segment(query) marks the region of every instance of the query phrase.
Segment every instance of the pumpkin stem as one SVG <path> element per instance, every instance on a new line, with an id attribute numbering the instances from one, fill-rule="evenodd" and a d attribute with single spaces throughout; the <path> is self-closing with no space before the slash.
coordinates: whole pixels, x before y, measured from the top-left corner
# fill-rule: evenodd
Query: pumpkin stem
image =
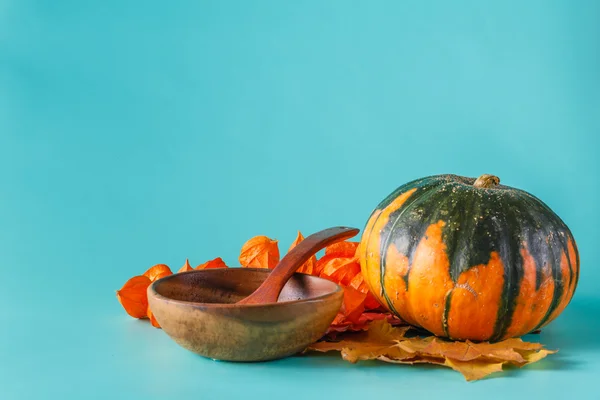
<path id="1" fill-rule="evenodd" d="M 477 178 L 473 185 L 474 187 L 481 188 L 492 188 L 496 186 L 500 183 L 500 179 L 496 176 L 488 174 L 484 174 Z"/>

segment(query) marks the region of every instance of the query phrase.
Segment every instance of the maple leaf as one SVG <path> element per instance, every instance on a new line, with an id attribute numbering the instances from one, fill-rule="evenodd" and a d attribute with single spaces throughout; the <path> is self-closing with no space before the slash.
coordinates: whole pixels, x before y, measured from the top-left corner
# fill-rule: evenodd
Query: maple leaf
<path id="1" fill-rule="evenodd" d="M 494 343 L 484 342 L 480 343 L 451 341 L 441 339 L 431 336 L 423 337 L 419 336 L 407 337 L 406 333 L 412 328 L 408 327 L 394 328 L 384 319 L 373 321 L 365 332 L 346 334 L 342 340 L 335 342 L 322 341 L 311 345 L 307 350 L 324 352 L 337 350 L 341 352 L 343 359 L 353 363 L 363 360 L 377 359 L 385 362 L 403 364 L 427 363 L 440 365 L 451 368 L 463 374 L 467 381 L 477 380 L 485 377 L 492 373 L 502 371 L 503 366 L 508 364 L 520 367 L 540 360 L 556 351 L 544 349 L 542 345 L 537 343 L 529 343 L 516 338 Z"/>
<path id="2" fill-rule="evenodd" d="M 279 262 L 280 255 L 279 254 L 278 241 L 269 238 L 265 236 L 256 236 L 247 241 L 242 247 L 239 258 L 239 262 L 243 267 L 264 268 L 273 269 Z"/>

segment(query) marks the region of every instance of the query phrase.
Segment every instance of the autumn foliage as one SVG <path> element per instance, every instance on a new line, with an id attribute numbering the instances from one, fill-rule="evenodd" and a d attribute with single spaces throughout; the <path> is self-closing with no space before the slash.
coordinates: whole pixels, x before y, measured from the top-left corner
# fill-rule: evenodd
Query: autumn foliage
<path id="1" fill-rule="evenodd" d="M 480 343 L 454 341 L 450 341 L 430 336 L 423 337 L 410 331 L 414 328 L 407 326 L 393 328 L 386 320 L 378 320 L 371 323 L 367 332 L 357 333 L 348 336 L 338 341 L 321 341 L 313 344 L 306 350 L 320 352 L 339 351 L 344 359 L 352 363 L 364 360 L 370 360 L 375 359 L 386 362 L 400 364 L 414 364 L 425 363 L 439 365 L 451 368 L 461 373 L 468 381 L 481 379 L 495 372 L 502 371 L 504 365 L 511 365 L 520 367 L 540 360 L 556 351 L 544 349 L 540 343 L 529 343 L 517 338 L 510 339 L 495 343 L 484 342 Z"/>
<path id="2" fill-rule="evenodd" d="M 510 364 L 520 367 L 539 360 L 554 352 L 543 348 L 541 344 L 524 342 L 519 339 L 511 339 L 496 343 L 480 343 L 448 341 L 416 331 L 381 306 L 370 291 L 362 275 L 357 252 L 358 242 L 345 241 L 329 245 L 321 258 L 313 256 L 299 268 L 298 272 L 321 277 L 332 281 L 344 287 L 344 296 L 341 309 L 322 339 L 309 347 L 307 351 L 340 351 L 343 358 L 353 363 L 363 360 L 377 359 L 386 362 L 404 364 L 428 363 L 445 366 L 461 372 L 467 380 L 476 380 L 501 370 L 503 365 Z M 154 327 L 161 328 L 148 305 L 147 288 L 153 281 L 172 274 L 171 268 L 164 264 L 157 264 L 148 269 L 144 274 L 129 279 L 117 293 L 117 298 L 127 313 L 134 318 L 147 318 Z M 242 267 L 272 269 L 281 261 L 278 241 L 265 236 L 256 236 L 243 244 L 238 260 Z M 187 259 L 177 273 L 212 268 L 229 268 L 221 258 L 217 257 L 193 268 Z M 296 238 L 289 248 L 288 253 L 305 238 L 299 231 Z"/>

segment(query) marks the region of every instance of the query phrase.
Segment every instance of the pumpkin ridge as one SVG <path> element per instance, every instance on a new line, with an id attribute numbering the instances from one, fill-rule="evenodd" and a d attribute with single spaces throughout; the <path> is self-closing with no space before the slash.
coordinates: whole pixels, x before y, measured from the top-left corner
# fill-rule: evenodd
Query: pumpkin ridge
<path id="1" fill-rule="evenodd" d="M 371 238 L 372 230 L 381 214 L 381 210 L 378 208 L 373 211 L 366 224 L 365 229 L 361 238 L 361 244 L 364 243 L 364 249 L 362 247 L 361 250 L 364 250 L 364 258 L 361 259 L 366 260 L 368 259 L 368 244 Z M 369 270 L 368 262 L 365 261 L 365 270 Z"/>
<path id="2" fill-rule="evenodd" d="M 408 297 L 411 313 L 418 325 L 439 336 L 443 336 L 442 322 L 443 306 L 446 292 L 454 286 L 448 271 L 449 262 L 442 237 L 442 229 L 445 223 L 442 219 L 429 226 L 425 234 L 420 239 L 409 274 L 409 284 Z"/>
<path id="3" fill-rule="evenodd" d="M 572 234 L 568 228 L 567 229 L 567 230 L 570 236 L 571 246 L 572 244 L 574 255 L 575 253 L 575 267 L 576 269 L 575 274 L 574 285 L 573 294 L 579 280 L 580 264 L 580 258 L 578 248 L 576 244 L 575 240 Z"/>
<path id="4" fill-rule="evenodd" d="M 436 194 L 435 189 L 438 182 L 435 180 L 427 186 L 427 183 L 420 187 L 407 199 L 403 205 L 389 215 L 388 223 L 382 229 L 383 231 L 381 236 L 384 236 L 380 243 L 380 264 L 382 295 L 392 311 L 396 310 L 397 315 L 406 320 L 416 321 L 416 319 L 409 309 L 409 318 L 404 317 L 397 311 L 386 290 L 386 268 L 388 249 L 392 244 L 391 239 L 393 235 L 395 227 L 405 213 L 410 211 L 412 206 L 418 204 L 424 200 L 428 200 L 432 195 Z M 405 254 L 408 259 L 408 265 L 406 274 L 401 278 L 405 281 L 406 292 L 410 293 L 409 278 L 412 262 L 412 258 L 419 242 L 413 244 L 412 248 L 402 249 L 397 249 L 401 254 Z M 429 225 L 423 220 L 417 220 L 416 223 L 405 224 L 408 229 L 415 228 L 416 224 L 422 232 L 417 237 L 423 237 L 424 233 Z"/>
<path id="5" fill-rule="evenodd" d="M 384 261 L 395 229 L 401 218 L 415 206 L 425 200 L 432 200 L 429 198 L 436 194 L 435 189 L 436 187 L 433 183 L 431 186 L 423 187 L 420 192 L 415 192 L 410 200 L 397 210 L 390 214 L 388 222 L 383 228 L 386 232 L 385 242 L 382 241 L 381 246 L 384 256 L 381 261 L 384 269 Z M 433 218 L 433 213 L 429 213 L 427 219 L 416 219 L 404 224 L 406 229 L 410 229 L 414 237 L 422 238 L 429 225 L 440 219 Z M 413 242 L 412 246 L 405 248 L 397 248 L 400 253 L 404 254 L 408 257 L 409 263 L 408 271 L 405 279 L 408 289 L 408 277 L 414 254 L 419 242 Z"/>
<path id="6" fill-rule="evenodd" d="M 414 204 L 426 191 L 420 190 L 422 188 L 414 188 L 399 195 L 399 197 L 411 191 L 412 191 L 400 206 L 395 210 L 394 210 L 387 215 L 388 221 L 381 227 L 379 249 L 381 255 L 379 260 L 380 266 L 380 271 L 381 293 L 389 307 L 394 312 L 395 308 L 385 288 L 385 274 L 386 272 L 385 263 L 387 256 L 387 250 L 389 246 L 389 239 L 391 236 L 392 228 L 388 232 L 387 227 L 389 226 L 392 219 L 394 220 L 393 225 L 398 221 L 398 215 L 402 215 L 410 205 Z M 405 281 L 407 293 L 409 291 L 408 280 L 408 276 L 410 269 L 410 259 Z M 396 310 L 397 315 L 401 315 Z"/>
<path id="7" fill-rule="evenodd" d="M 454 283 L 456 283 L 461 272 L 460 264 L 461 264 L 460 258 L 464 256 L 462 252 L 466 246 L 461 238 L 461 234 L 464 230 L 465 220 L 465 216 L 470 213 L 465 210 L 470 207 L 463 207 L 459 202 L 454 200 L 452 194 L 450 194 L 446 203 L 442 205 L 443 209 L 440 210 L 440 214 L 445 214 L 451 217 L 446 217 L 447 223 L 443 232 L 443 239 L 446 244 L 446 251 L 450 261 L 450 275 Z"/>
<path id="8" fill-rule="evenodd" d="M 569 274 L 569 280 L 567 285 L 563 285 L 564 287 L 563 292 L 557 305 L 556 309 L 554 309 L 550 315 L 538 328 L 539 329 L 546 325 L 558 316 L 571 301 L 576 287 L 576 275 Z M 568 252 L 562 252 L 567 268 L 575 267 L 578 268 L 578 254 L 576 250 L 574 239 L 571 236 L 567 241 Z M 570 260 L 575 258 L 576 264 L 572 266 Z M 561 269 L 563 269 L 563 259 L 561 259 Z M 574 252 L 573 257 L 572 258 L 570 252 Z"/>
<path id="9" fill-rule="evenodd" d="M 478 214 L 478 210 L 474 210 L 475 199 L 471 192 L 464 193 L 466 198 L 458 216 L 458 230 L 454 232 L 450 230 L 444 230 L 444 240 L 447 245 L 448 256 L 450 259 L 450 275 L 454 283 L 456 283 L 462 272 L 467 270 L 471 267 L 483 263 L 471 263 L 468 255 L 464 256 L 471 251 L 469 244 L 473 244 L 472 236 L 465 234 L 460 232 L 474 232 L 476 221 L 473 216 Z M 451 247 L 449 242 L 453 244 Z"/>
<path id="10" fill-rule="evenodd" d="M 370 216 L 363 233 L 363 238 L 361 238 L 361 243 L 364 243 L 364 259 L 367 260 L 368 256 L 369 246 L 374 228 L 386 207 L 390 205 L 397 197 L 408 191 L 416 188 L 417 190 L 423 182 L 431 178 L 429 177 L 425 177 L 416 179 L 400 186 L 380 202 Z M 368 267 L 368 263 L 365 263 L 366 267 Z M 382 281 L 379 282 L 383 285 Z"/>
<path id="11" fill-rule="evenodd" d="M 569 242 L 573 243 L 570 236 L 567 232 L 566 234 L 567 238 L 566 242 L 566 246 L 565 253 L 569 269 L 570 279 L 568 288 L 565 289 L 570 290 L 570 286 L 571 287 L 575 277 L 574 266 L 572 262 L 571 257 L 569 246 Z"/>
<path id="12" fill-rule="evenodd" d="M 569 259 L 568 243 L 570 239 L 574 244 L 574 239 L 568 227 L 562 219 L 552 211 L 548 205 L 537 197 L 529 193 L 519 189 L 515 189 L 529 205 L 537 211 L 542 221 L 541 226 L 544 231 L 544 236 L 546 237 L 549 250 L 549 258 L 552 263 L 552 271 L 556 272 L 553 277 L 558 285 L 555 285 L 555 292 L 553 298 L 553 302 L 547 314 L 539 325 L 534 329 L 538 329 L 546 323 L 553 313 L 556 308 L 560 306 L 560 301 L 564 291 L 570 292 L 570 287 L 573 282 L 573 277 L 572 264 Z M 569 262 L 569 269 L 570 281 L 569 287 L 565 288 L 562 276 L 562 271 L 560 263 L 561 253 L 556 254 L 556 249 L 559 245 L 566 255 Z M 549 216 L 553 217 L 550 220 Z"/>
<path id="13" fill-rule="evenodd" d="M 559 238 L 558 241 L 561 246 L 558 257 L 556 253 L 558 246 L 549 244 L 549 246 L 553 255 L 551 258 L 551 271 L 553 275 L 552 278 L 556 283 L 554 287 L 553 298 L 549 308 L 544 316 L 534 329 L 538 329 L 545 325 L 553 315 L 555 310 L 559 307 L 562 301 L 567 301 L 566 296 L 568 296 L 571 283 L 569 281 L 569 287 L 565 287 L 562 275 L 561 262 L 562 255 L 564 252 L 570 270 L 572 265 L 569 263 L 568 248 L 568 244 Z M 553 235 L 557 237 L 562 235 Z M 563 300 L 563 292 L 565 297 Z"/>
<path id="14" fill-rule="evenodd" d="M 522 199 L 530 208 L 534 222 L 538 222 L 540 226 L 538 231 L 542 232 L 541 239 L 545 246 L 542 243 L 542 248 L 546 247 L 546 262 L 549 264 L 551 276 L 554 281 L 554 289 L 552 295 L 552 300 L 546 312 L 534 329 L 538 329 L 546 323 L 560 303 L 563 296 L 564 291 L 569 289 L 564 287 L 564 282 L 562 274 L 561 264 L 562 252 L 568 253 L 568 248 L 563 234 L 565 226 L 560 219 L 556 221 L 550 219 L 546 214 L 548 207 L 538 199 L 536 204 L 536 198 L 531 195 L 525 195 Z M 536 260 L 539 278 L 536 282 L 536 291 L 542 285 L 541 279 L 543 264 L 541 257 Z M 540 251 L 533 252 L 539 255 Z M 530 231 L 529 236 L 533 236 Z"/>
<path id="15" fill-rule="evenodd" d="M 529 205 L 532 215 L 535 211 L 535 216 L 531 215 L 533 219 L 532 223 L 539 222 L 540 226 L 539 230 L 542 232 L 540 240 L 546 243 L 548 257 L 551 261 L 551 267 L 553 272 L 556 270 L 560 270 L 560 265 L 556 266 L 556 260 L 560 260 L 561 255 L 560 251 L 556 254 L 557 244 L 560 244 L 561 250 L 566 251 L 566 244 L 561 241 L 559 237 L 561 235 L 556 235 L 555 232 L 562 231 L 562 223 L 558 223 L 559 227 L 545 215 L 545 209 L 536 204 L 530 196 L 524 196 L 523 202 L 524 201 Z M 543 266 L 543 262 L 542 258 L 538 256 L 536 261 L 540 270 Z M 530 233 L 529 243 L 534 243 L 531 231 Z M 536 283 L 536 290 L 538 290 L 541 284 L 541 280 Z M 555 243 L 555 238 L 556 237 L 559 243 Z M 556 276 L 554 277 L 560 279 L 560 277 Z M 534 253 L 539 254 L 539 252 Z"/>
<path id="16" fill-rule="evenodd" d="M 499 202 L 500 210 L 499 216 L 502 218 L 495 223 L 500 233 L 499 238 L 501 239 L 495 245 L 499 247 L 498 251 L 501 259 L 504 264 L 504 285 L 497 314 L 494 328 L 490 340 L 495 341 L 500 340 L 503 336 L 508 328 L 512 323 L 513 315 L 516 308 L 516 298 L 520 290 L 520 286 L 523 273 L 522 268 L 524 261 L 520 252 L 516 250 L 521 248 L 517 232 L 523 231 L 518 217 L 513 212 L 513 205 L 511 201 Z"/>
<path id="17" fill-rule="evenodd" d="M 379 295 L 383 297 L 390 308 L 390 300 L 385 291 L 385 284 L 384 280 L 385 272 L 385 267 L 382 263 L 382 243 L 385 239 L 385 228 L 389 223 L 391 214 L 402 208 L 409 199 L 413 201 L 415 192 L 418 192 L 418 188 L 410 188 L 402 193 L 390 202 L 379 213 L 375 219 L 369 233 L 368 241 L 366 241 L 366 256 L 369 261 L 369 249 L 377 248 L 378 258 L 372 262 L 378 264 L 379 270 L 380 291 Z M 378 230 L 373 237 L 372 232 L 376 230 Z"/>

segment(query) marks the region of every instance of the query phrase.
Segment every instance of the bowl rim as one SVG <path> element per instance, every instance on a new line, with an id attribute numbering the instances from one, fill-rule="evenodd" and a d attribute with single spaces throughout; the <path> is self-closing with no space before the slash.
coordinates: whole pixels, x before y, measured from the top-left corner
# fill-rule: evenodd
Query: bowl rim
<path id="1" fill-rule="evenodd" d="M 211 273 L 213 271 L 226 269 L 226 268 L 211 268 L 213 269 L 196 270 L 181 272 L 166 276 L 151 283 L 147 290 L 151 294 L 153 298 L 169 303 L 173 303 L 188 306 L 193 306 L 209 308 L 251 308 L 287 306 L 299 304 L 304 304 L 321 301 L 344 292 L 343 286 L 324 278 L 308 274 L 296 272 L 294 275 L 303 275 L 308 276 L 312 279 L 325 281 L 334 285 L 334 290 L 325 294 L 313 297 L 297 300 L 293 300 L 262 304 L 215 303 L 208 303 L 180 300 L 164 296 L 157 291 L 156 287 L 160 282 L 172 279 L 176 276 L 187 274 L 194 274 Z M 272 270 L 261 268 L 233 267 L 227 268 L 266 273 Z"/>

